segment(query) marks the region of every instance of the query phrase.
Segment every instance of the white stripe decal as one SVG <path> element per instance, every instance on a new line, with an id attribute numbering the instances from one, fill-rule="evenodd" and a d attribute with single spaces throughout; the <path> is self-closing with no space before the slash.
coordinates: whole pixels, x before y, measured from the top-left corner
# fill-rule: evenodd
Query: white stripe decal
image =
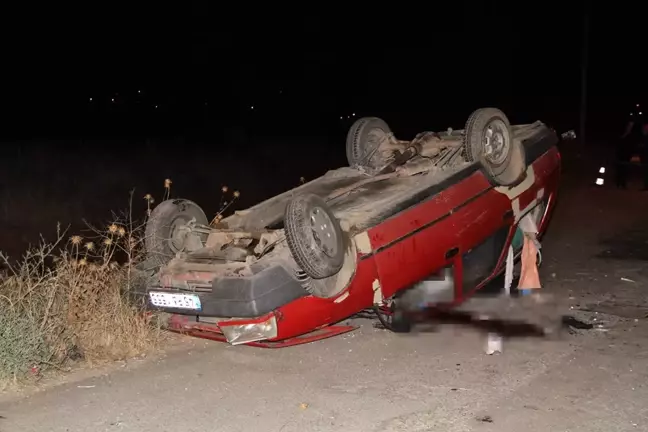
<path id="1" fill-rule="evenodd" d="M 523 192 L 527 190 L 533 186 L 535 182 L 535 174 L 533 166 L 528 166 L 526 173 L 526 178 L 518 185 L 512 188 L 507 186 L 500 186 L 493 188 L 498 192 L 506 195 L 512 200 L 520 196 Z"/>

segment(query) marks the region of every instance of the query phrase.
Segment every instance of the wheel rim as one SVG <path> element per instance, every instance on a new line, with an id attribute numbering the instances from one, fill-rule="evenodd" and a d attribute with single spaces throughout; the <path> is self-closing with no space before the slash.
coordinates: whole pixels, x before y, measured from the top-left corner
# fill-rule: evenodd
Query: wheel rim
<path id="1" fill-rule="evenodd" d="M 330 257 L 336 256 L 338 252 L 337 235 L 330 217 L 324 210 L 316 206 L 311 212 L 310 216 L 311 224 L 311 230 L 315 241 L 320 250 Z"/>
<path id="2" fill-rule="evenodd" d="M 510 145 L 510 137 L 508 129 L 503 121 L 499 119 L 495 119 L 488 124 L 484 130 L 482 137 L 483 155 L 491 163 L 495 165 L 500 165 L 505 161 L 509 151 Z"/>
<path id="3" fill-rule="evenodd" d="M 383 129 L 379 128 L 372 128 L 367 135 L 367 145 L 365 149 L 365 154 L 361 156 L 363 160 L 368 161 L 371 159 L 380 146 L 380 145 L 385 138 L 387 134 Z"/>
<path id="4" fill-rule="evenodd" d="M 170 226 L 169 237 L 168 242 L 171 250 L 175 253 L 180 251 L 183 249 L 185 236 L 180 228 L 186 225 L 187 219 L 183 217 L 177 217 L 171 222 Z"/>
<path id="5" fill-rule="evenodd" d="M 371 144 L 379 145 L 386 135 L 385 131 L 382 128 L 376 127 L 370 130 L 368 134 L 368 142 L 373 143 Z"/>

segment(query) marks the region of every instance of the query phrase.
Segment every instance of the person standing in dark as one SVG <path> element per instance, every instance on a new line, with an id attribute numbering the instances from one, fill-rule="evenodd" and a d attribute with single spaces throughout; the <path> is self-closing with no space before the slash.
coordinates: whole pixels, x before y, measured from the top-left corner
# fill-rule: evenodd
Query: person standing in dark
<path id="1" fill-rule="evenodd" d="M 626 128 L 623 134 L 620 138 L 620 141 L 616 147 L 616 188 L 627 189 L 627 180 L 629 169 L 629 165 L 633 154 L 642 140 L 644 125 L 642 111 L 635 110 L 626 124 Z"/>

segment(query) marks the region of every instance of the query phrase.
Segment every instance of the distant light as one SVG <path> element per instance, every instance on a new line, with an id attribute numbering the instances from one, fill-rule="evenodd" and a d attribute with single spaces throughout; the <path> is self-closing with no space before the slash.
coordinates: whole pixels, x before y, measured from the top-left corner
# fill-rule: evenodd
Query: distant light
<path id="1" fill-rule="evenodd" d="M 110 100 L 113 102 L 115 102 L 115 99 L 113 98 Z"/>
<path id="2" fill-rule="evenodd" d="M 153 107 L 157 109 L 158 107 L 158 105 L 156 105 Z"/>
<path id="3" fill-rule="evenodd" d="M 641 104 L 636 104 L 636 107 L 639 107 L 640 105 Z"/>
<path id="4" fill-rule="evenodd" d="M 642 112 L 637 113 L 640 115 L 642 115 Z"/>
<path id="5" fill-rule="evenodd" d="M 597 178 L 596 181 L 596 185 L 599 185 L 600 186 L 604 184 L 604 179 L 602 178 Z"/>
<path id="6" fill-rule="evenodd" d="M 630 113 L 630 116 L 633 116 L 633 113 Z"/>
<path id="7" fill-rule="evenodd" d="M 141 90 L 138 90 L 137 93 L 140 94 L 141 92 Z"/>
<path id="8" fill-rule="evenodd" d="M 250 109 L 253 110 L 254 110 L 254 106 L 251 106 Z"/>
<path id="9" fill-rule="evenodd" d="M 92 96 L 91 98 L 90 96 L 89 101 L 92 102 L 93 100 Z"/>
<path id="10" fill-rule="evenodd" d="M 601 174 L 604 174 L 605 172 L 605 167 L 601 167 L 599 170 L 600 175 Z"/>
<path id="11" fill-rule="evenodd" d="M 341 121 L 343 118 L 343 116 L 340 116 Z"/>
<path id="12" fill-rule="evenodd" d="M 352 113 L 352 116 L 355 117 L 356 115 L 356 113 Z"/>

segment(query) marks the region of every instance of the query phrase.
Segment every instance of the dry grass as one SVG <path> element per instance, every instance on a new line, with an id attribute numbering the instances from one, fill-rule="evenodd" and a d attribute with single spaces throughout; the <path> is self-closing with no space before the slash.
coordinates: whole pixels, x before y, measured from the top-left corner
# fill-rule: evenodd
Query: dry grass
<path id="1" fill-rule="evenodd" d="M 144 231 L 146 219 L 151 213 L 155 201 L 149 193 L 143 197 L 147 205 L 146 215 L 139 221 L 134 219 L 131 210 L 120 216 L 113 215 L 113 222 L 100 229 L 87 223 L 90 235 L 69 235 L 58 227 L 56 241 L 50 242 L 43 239 L 37 247 L 29 249 L 17 263 L 0 252 L 0 261 L 6 269 L 0 274 L 0 384 L 11 381 L 22 382 L 41 377 L 44 372 L 61 369 L 76 361 L 91 362 L 122 359 L 144 354 L 157 348 L 165 338 L 155 314 L 146 313 L 144 297 L 133 295 L 134 289 L 145 283 L 145 276 L 135 269 L 144 257 Z M 240 196 L 238 191 L 230 192 L 228 186 L 223 186 L 219 210 L 212 222 L 219 222 L 225 213 Z M 171 180 L 165 179 L 163 200 L 171 198 Z M 129 209 L 133 207 L 133 193 Z"/>
<path id="2" fill-rule="evenodd" d="M 12 264 L 7 257 L 1 256 L 8 269 L 0 277 L 0 379 L 18 381 L 30 376 L 37 377 L 46 369 L 63 367 L 68 361 L 82 359 L 88 361 L 120 359 L 144 353 L 157 346 L 162 336 L 160 328 L 153 323 L 150 314 L 145 314 L 143 306 L 128 295 L 139 281 L 134 267 L 141 249 L 136 230 L 128 230 L 124 225 L 112 224 L 98 235 L 96 240 L 84 241 L 79 235 L 68 238 L 61 231 L 56 242 L 50 243 L 43 240 L 38 247 L 28 250 L 18 263 Z"/>
<path id="3" fill-rule="evenodd" d="M 159 346 L 165 338 L 154 314 L 146 313 L 143 298 L 132 295 L 133 289 L 145 281 L 135 267 L 144 257 L 144 224 L 153 207 L 154 198 L 146 193 L 147 213 L 142 221 L 135 221 L 130 211 L 119 217 L 113 216 L 114 222 L 101 229 L 88 224 L 90 235 L 69 235 L 59 227 L 57 238 L 53 243 L 42 239 L 38 247 L 30 248 L 17 263 L 0 253 L 5 269 L 0 275 L 0 382 L 20 382 L 40 377 L 47 370 L 59 370 L 75 361 L 91 362 L 122 359 L 147 353 Z M 224 213 L 241 194 L 236 190 L 227 198 L 228 187 L 224 186 L 219 210 L 213 221 L 219 221 Z M 171 181 L 166 179 L 163 200 L 171 197 Z"/>

